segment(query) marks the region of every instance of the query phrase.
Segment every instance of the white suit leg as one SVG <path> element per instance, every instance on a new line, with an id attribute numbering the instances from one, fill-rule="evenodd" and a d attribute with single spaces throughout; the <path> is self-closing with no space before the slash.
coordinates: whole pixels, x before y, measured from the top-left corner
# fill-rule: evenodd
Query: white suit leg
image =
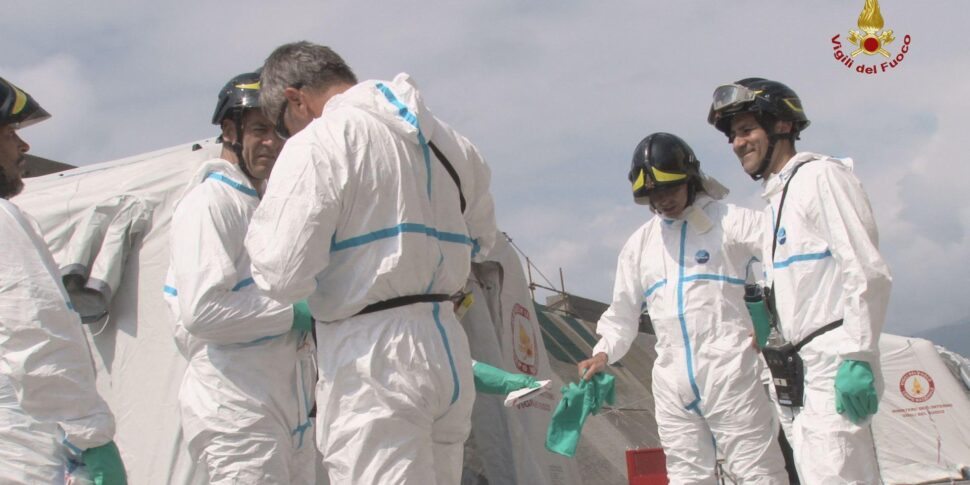
<path id="1" fill-rule="evenodd" d="M 319 363 L 317 440 L 332 483 L 343 485 L 382 485 L 386 484 L 447 485 L 459 482 L 462 459 L 462 446 L 468 435 L 474 391 L 467 341 L 448 305 L 422 303 L 359 316 L 318 327 Z"/>
<path id="2" fill-rule="evenodd" d="M 704 419 L 694 411 L 685 409 L 682 397 L 677 391 L 677 382 L 668 382 L 663 370 L 655 368 L 653 375 L 653 389 L 659 436 L 666 456 L 667 473 L 670 485 L 705 484 L 714 483 L 716 460 L 714 438 Z"/>
<path id="3" fill-rule="evenodd" d="M 728 473 L 742 484 L 788 484 L 788 479 L 777 438 L 776 420 L 772 403 L 761 382 L 758 353 L 753 349 L 747 348 L 738 354 L 726 365 L 720 366 L 720 376 L 709 387 L 709 398 L 702 402 L 702 407 L 719 449 L 723 452 Z"/>

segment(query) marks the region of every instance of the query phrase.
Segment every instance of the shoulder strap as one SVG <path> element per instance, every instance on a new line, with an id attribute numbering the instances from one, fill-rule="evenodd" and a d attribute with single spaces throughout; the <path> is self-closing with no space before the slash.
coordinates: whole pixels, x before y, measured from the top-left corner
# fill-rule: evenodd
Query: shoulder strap
<path id="1" fill-rule="evenodd" d="M 429 141 L 428 144 L 430 148 L 449 174 L 455 183 L 458 189 L 460 201 L 460 208 L 462 213 L 465 213 L 466 201 L 464 197 L 459 176 L 451 163 L 433 142 Z"/>
<path id="2" fill-rule="evenodd" d="M 795 175 L 800 168 L 806 164 L 814 160 L 809 160 L 800 164 L 793 169 L 791 174 L 785 184 L 783 190 L 774 227 L 773 228 L 772 259 L 772 264 L 774 261 L 774 257 L 777 244 L 777 239 L 783 207 L 787 194 L 789 186 Z"/>

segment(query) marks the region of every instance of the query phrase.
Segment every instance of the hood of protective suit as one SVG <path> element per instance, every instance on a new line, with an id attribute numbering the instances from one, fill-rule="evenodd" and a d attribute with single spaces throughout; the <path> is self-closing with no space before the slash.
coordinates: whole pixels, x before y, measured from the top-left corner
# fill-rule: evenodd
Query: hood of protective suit
<path id="1" fill-rule="evenodd" d="M 211 174 L 218 174 L 224 177 L 228 178 L 229 183 L 239 184 L 244 191 L 251 191 L 256 194 L 256 190 L 240 168 L 235 164 L 223 159 L 216 158 L 207 161 L 201 164 L 184 188 L 176 202 L 175 207 L 197 186 L 204 182 Z"/>
<path id="2" fill-rule="evenodd" d="M 809 161 L 816 160 L 823 160 L 832 162 L 843 166 L 852 171 L 854 164 L 852 158 L 835 158 L 828 156 L 810 152 L 800 152 L 793 156 L 780 172 L 776 174 L 771 174 L 763 180 L 764 190 L 762 197 L 767 198 L 780 191 L 783 190 L 785 184 L 794 172 L 795 168 Z"/>
<path id="3" fill-rule="evenodd" d="M 418 144 L 420 132 L 426 141 L 432 139 L 435 123 L 431 112 L 425 104 L 416 84 L 408 74 L 400 73 L 391 81 L 368 80 L 360 83 L 345 92 L 333 97 L 325 106 L 324 112 L 344 107 L 353 106 L 379 117 L 389 128 Z"/>
<path id="4" fill-rule="evenodd" d="M 684 209 L 679 218 L 671 219 L 663 217 L 664 221 L 672 222 L 676 220 L 687 220 L 691 228 L 699 234 L 703 234 L 710 230 L 713 226 L 713 222 L 705 212 L 705 207 L 714 202 L 715 199 L 705 193 L 699 193 L 696 197 L 694 203 Z"/>

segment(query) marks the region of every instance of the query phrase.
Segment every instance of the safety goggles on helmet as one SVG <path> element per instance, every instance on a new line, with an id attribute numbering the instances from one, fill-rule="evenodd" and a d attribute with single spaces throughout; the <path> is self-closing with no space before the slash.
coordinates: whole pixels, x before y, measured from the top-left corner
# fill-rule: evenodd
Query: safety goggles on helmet
<path id="1" fill-rule="evenodd" d="M 749 103 L 753 102 L 762 91 L 758 90 L 753 90 L 741 85 L 735 84 L 721 85 L 715 90 L 711 107 L 708 118 L 709 123 L 714 124 L 717 120 L 719 114 L 724 112 L 733 111 L 740 108 Z"/>

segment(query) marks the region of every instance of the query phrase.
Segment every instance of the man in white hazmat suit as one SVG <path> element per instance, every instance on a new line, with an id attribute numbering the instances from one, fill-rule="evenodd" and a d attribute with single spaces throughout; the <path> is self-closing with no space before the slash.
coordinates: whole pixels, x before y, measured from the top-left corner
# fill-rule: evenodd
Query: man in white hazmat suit
<path id="1" fill-rule="evenodd" d="M 891 273 L 879 252 L 877 230 L 869 201 L 857 177 L 852 172 L 852 160 L 795 151 L 794 142 L 809 123 L 797 94 L 782 83 L 759 78 L 750 78 L 716 88 L 708 121 L 727 136 L 745 171 L 755 180 L 763 179 L 769 225 L 764 238 L 767 280 L 774 289 L 774 307 L 781 336 L 798 350 L 805 377 L 789 381 L 805 384 L 800 406 L 783 387 L 785 401 L 774 395 L 780 409 L 782 425 L 792 446 L 796 465 L 802 484 L 861 484 L 880 483 L 869 417 L 876 412 L 881 389 L 878 343 L 886 313 L 891 286 Z M 785 371 L 775 366 L 772 374 Z"/>
<path id="2" fill-rule="evenodd" d="M 171 262 L 164 290 L 167 302 L 176 319 L 175 336 L 179 348 L 189 361 L 179 393 L 182 426 L 191 455 L 202 460 L 211 484 L 314 484 L 315 451 L 311 430 L 315 369 L 311 319 L 304 303 L 282 304 L 260 292 L 250 276 L 250 262 L 242 241 L 283 142 L 275 135 L 272 124 L 258 108 L 259 73 L 237 75 L 221 90 L 212 122 L 222 127 L 222 156 L 201 165 L 174 210 L 171 228 Z"/>
<path id="3" fill-rule="evenodd" d="M 619 256 L 612 304 L 596 324 L 600 339 L 593 350 L 593 357 L 578 364 L 580 375 L 588 380 L 608 364 L 619 361 L 629 350 L 637 334 L 640 314 L 644 306 L 648 309 L 657 338 L 652 384 L 660 439 L 666 455 L 667 473 L 671 484 L 714 484 L 718 449 L 723 450 L 728 472 L 742 484 L 788 484 L 783 458 L 777 443 L 772 405 L 760 379 L 758 351 L 751 346 L 752 323 L 744 305 L 744 287 L 752 260 L 760 259 L 763 218 L 760 213 L 714 200 L 724 196 L 727 190 L 701 172 L 691 148 L 681 139 L 668 133 L 655 133 L 643 139 L 636 148 L 629 177 L 637 204 L 648 204 L 660 216 L 650 219 L 628 239 Z"/>
<path id="4" fill-rule="evenodd" d="M 70 459 L 84 464 L 97 485 L 126 483 L 126 473 L 113 437 L 115 429 L 114 417 L 96 389 L 96 374 L 79 315 L 72 309 L 58 269 L 35 222 L 7 200 L 23 190 L 21 175 L 28 146 L 18 135 L 16 131 L 51 117 L 30 95 L 0 77 L 0 235 L 0 381 L 0 482 L 7 484 L 56 484 L 65 482 Z"/>
<path id="5" fill-rule="evenodd" d="M 283 303 L 306 298 L 317 323 L 319 365 L 317 441 L 332 483 L 338 484 L 457 484 L 460 480 L 463 444 L 469 433 L 474 391 L 471 360 L 466 337 L 447 298 L 465 285 L 472 259 L 479 260 L 492 246 L 496 232 L 493 204 L 489 191 L 490 172 L 474 145 L 432 115 L 411 79 L 403 73 L 391 81 L 357 81 L 352 71 L 336 53 L 324 46 L 301 42 L 279 46 L 263 66 L 261 101 L 265 112 L 288 138 L 246 238 L 256 285 Z"/>

